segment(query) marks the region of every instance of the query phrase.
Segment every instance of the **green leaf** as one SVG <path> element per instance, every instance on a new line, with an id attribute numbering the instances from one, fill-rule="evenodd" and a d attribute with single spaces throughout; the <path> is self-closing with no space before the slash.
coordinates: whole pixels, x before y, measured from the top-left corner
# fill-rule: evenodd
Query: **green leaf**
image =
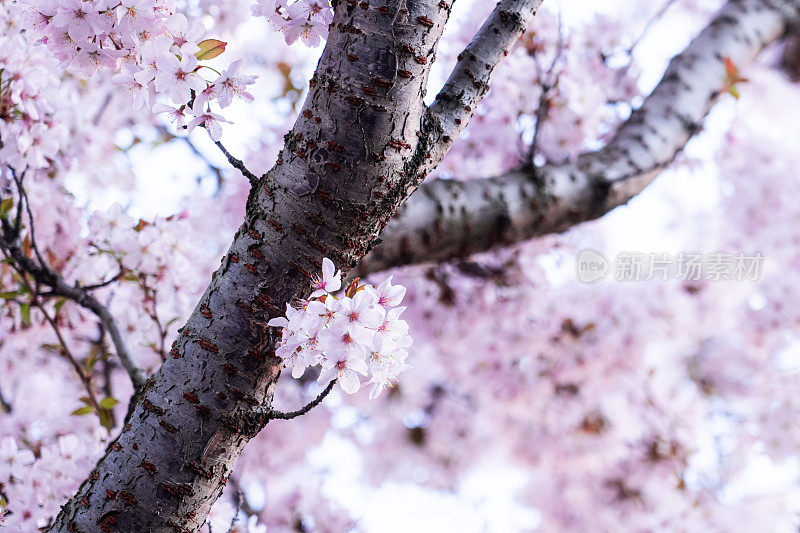
<path id="1" fill-rule="evenodd" d="M 118 400 L 112 397 L 106 397 L 99 403 L 100 407 L 104 409 L 112 409 L 118 402 Z"/>
<path id="2" fill-rule="evenodd" d="M 27 326 L 31 326 L 30 313 L 30 304 L 26 303 L 20 304 L 20 309 L 22 320 L 23 325 Z"/>
<path id="3" fill-rule="evenodd" d="M 0 218 L 7 219 L 12 207 L 14 202 L 12 197 L 0 201 Z"/>
<path id="4" fill-rule="evenodd" d="M 88 355 L 86 364 L 87 368 L 90 373 L 102 354 L 101 355 L 101 350 L 99 345 L 94 345 L 90 351 L 89 355 Z"/>
<path id="5" fill-rule="evenodd" d="M 71 414 L 75 416 L 80 416 L 87 415 L 93 412 L 93 408 L 89 406 L 85 406 L 75 410 Z"/>
<path id="6" fill-rule="evenodd" d="M 206 39 L 198 44 L 200 50 L 194 54 L 198 60 L 205 60 L 215 58 L 224 52 L 227 44 L 226 42 L 215 39 Z"/>
<path id="7" fill-rule="evenodd" d="M 108 411 L 101 411 L 99 414 L 99 418 L 100 424 L 104 427 L 109 430 L 113 429 L 113 423 L 110 416 L 109 417 Z"/>
<path id="8" fill-rule="evenodd" d="M 0 299 L 11 299 L 21 294 L 17 291 L 10 291 L 6 292 L 0 293 Z"/>
<path id="9" fill-rule="evenodd" d="M 66 299 L 64 298 L 59 298 L 54 307 L 55 309 L 56 314 L 58 314 L 66 301 Z"/>

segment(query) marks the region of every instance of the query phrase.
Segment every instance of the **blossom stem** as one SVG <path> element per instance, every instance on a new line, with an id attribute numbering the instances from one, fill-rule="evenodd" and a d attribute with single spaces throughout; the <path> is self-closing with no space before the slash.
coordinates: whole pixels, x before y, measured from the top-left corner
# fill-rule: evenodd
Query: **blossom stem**
<path id="1" fill-rule="evenodd" d="M 200 65 L 194 70 L 197 71 L 202 68 L 206 68 L 211 70 L 217 74 L 217 75 L 221 75 L 220 71 L 211 67 L 207 65 Z"/>

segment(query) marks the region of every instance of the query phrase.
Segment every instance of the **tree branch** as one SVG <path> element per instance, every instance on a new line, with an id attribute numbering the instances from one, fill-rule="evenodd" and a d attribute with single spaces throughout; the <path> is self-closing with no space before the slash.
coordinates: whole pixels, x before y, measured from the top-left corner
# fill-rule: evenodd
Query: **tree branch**
<path id="1" fill-rule="evenodd" d="M 726 88 L 725 58 L 729 58 L 740 69 L 749 64 L 764 47 L 782 34 L 787 26 L 800 21 L 800 0 L 730 0 L 704 30 L 677 56 L 673 58 L 661 81 L 644 102 L 618 130 L 612 140 L 603 149 L 581 155 L 573 162 L 549 163 L 538 169 L 529 167 L 491 178 L 466 182 L 451 180 L 433 180 L 423 185 L 396 214 L 381 236 L 382 242 L 360 264 L 359 273 L 363 274 L 401 265 L 447 260 L 565 230 L 579 223 L 597 218 L 634 197 L 671 163 L 692 136 L 701 130 L 703 120 Z"/>
<path id="2" fill-rule="evenodd" d="M 235 157 L 223 146 L 220 141 L 214 141 L 216 146 L 220 149 L 227 159 L 231 165 L 242 173 L 250 181 L 251 185 L 255 185 L 258 181 L 258 177 L 248 170 L 244 164 L 241 160 Z"/>
<path id="3" fill-rule="evenodd" d="M 330 392 L 337 381 L 335 378 L 326 387 L 316 398 L 297 411 L 285 412 L 277 411 L 270 408 L 266 411 L 266 417 L 270 420 L 274 419 L 287 420 L 302 416 L 321 403 Z"/>
<path id="4" fill-rule="evenodd" d="M 205 163 L 207 167 L 215 176 L 217 184 L 217 192 L 221 189 L 224 180 L 223 171 L 221 168 L 213 163 L 201 152 L 188 135 L 175 135 L 170 132 L 167 127 L 160 125 L 156 126 L 156 128 L 159 133 L 163 136 L 166 141 L 170 141 L 176 139 L 184 142 L 191 152 Z"/>
<path id="5" fill-rule="evenodd" d="M 46 265 L 40 254 L 36 253 L 39 263 L 35 262 L 24 253 L 19 238 L 21 230 L 19 223 L 13 226 L 6 218 L 0 221 L 0 247 L 6 256 L 12 259 L 16 267 L 30 275 L 39 283 L 50 288 L 49 296 L 61 296 L 71 300 L 94 313 L 101 321 L 111 337 L 119 358 L 130 377 L 135 389 L 139 389 L 144 383 L 146 377 L 144 372 L 135 362 L 128 350 L 118 326 L 115 320 L 106 307 L 88 292 L 95 286 L 87 288 L 69 285 L 55 272 Z M 16 182 L 20 193 L 20 204 L 17 209 L 22 210 L 22 203 L 24 202 L 30 218 L 29 232 L 33 235 L 33 220 L 21 180 Z M 35 251 L 36 247 L 32 240 L 32 245 Z"/>
<path id="6" fill-rule="evenodd" d="M 501 0 L 467 46 L 458 56 L 458 60 L 447 81 L 425 114 L 424 122 L 430 126 L 426 130 L 434 137 L 427 143 L 421 143 L 420 147 L 429 149 L 425 160 L 418 172 L 422 178 L 439 163 L 469 121 L 477 105 L 489 90 L 491 76 L 495 67 L 508 55 L 510 49 L 521 36 L 543 0 Z"/>
<path id="7" fill-rule="evenodd" d="M 338 379 L 333 379 L 313 400 L 298 410 L 287 412 L 283 412 L 275 410 L 268 404 L 256 406 L 237 415 L 239 422 L 242 427 L 247 428 L 247 432 L 254 434 L 263 429 L 270 420 L 290 420 L 306 414 L 311 410 L 322 402 L 332 390 Z"/>

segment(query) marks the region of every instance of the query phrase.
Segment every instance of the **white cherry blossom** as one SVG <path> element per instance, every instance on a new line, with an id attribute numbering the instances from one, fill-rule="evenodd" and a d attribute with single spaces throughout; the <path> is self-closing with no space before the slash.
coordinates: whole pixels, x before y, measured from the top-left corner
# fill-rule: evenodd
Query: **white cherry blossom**
<path id="1" fill-rule="evenodd" d="M 315 290 L 311 293 L 311 298 L 319 297 L 327 293 L 332 293 L 338 291 L 341 287 L 341 272 L 336 270 L 332 261 L 328 258 L 324 258 L 322 264 L 322 275 L 312 279 L 312 286 Z"/>

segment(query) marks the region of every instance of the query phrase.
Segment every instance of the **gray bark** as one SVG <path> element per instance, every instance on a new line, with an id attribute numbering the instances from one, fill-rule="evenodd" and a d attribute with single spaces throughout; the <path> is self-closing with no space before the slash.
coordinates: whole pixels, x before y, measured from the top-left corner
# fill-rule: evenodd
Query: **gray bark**
<path id="1" fill-rule="evenodd" d="M 597 218 L 634 197 L 671 163 L 692 136 L 701 130 L 703 120 L 724 90 L 726 75 L 724 61 L 727 56 L 742 71 L 765 46 L 779 37 L 787 27 L 800 21 L 800 0 L 731 0 L 681 54 L 673 58 L 661 81 L 637 111 L 620 127 L 611 141 L 601 150 L 580 155 L 575 161 L 547 164 L 539 168 L 525 168 L 496 177 L 465 182 L 453 180 L 433 180 L 426 183 L 398 211 L 381 236 L 382 242 L 362 260 L 358 270 L 361 275 L 395 266 L 447 260 L 565 230 L 576 224 Z"/>
<path id="2" fill-rule="evenodd" d="M 197 531 L 221 492 L 243 447 L 261 428 L 248 414 L 269 406 L 282 363 L 273 352 L 274 340 L 265 322 L 283 313 L 286 302 L 309 293 L 309 274 L 318 272 L 325 255 L 345 269 L 357 264 L 396 209 L 417 186 L 423 161 L 435 165 L 440 155 L 428 156 L 438 142 L 422 104 L 426 80 L 449 10 L 449 2 L 436 0 L 391 0 L 380 6 L 334 1 L 335 17 L 304 107 L 279 156 L 278 164 L 255 184 L 248 199 L 245 220 L 206 291 L 173 346 L 169 358 L 133 399 L 122 431 L 76 494 L 62 509 L 51 531 Z M 539 2 L 502 1 L 497 9 L 515 9 L 526 24 Z"/>

